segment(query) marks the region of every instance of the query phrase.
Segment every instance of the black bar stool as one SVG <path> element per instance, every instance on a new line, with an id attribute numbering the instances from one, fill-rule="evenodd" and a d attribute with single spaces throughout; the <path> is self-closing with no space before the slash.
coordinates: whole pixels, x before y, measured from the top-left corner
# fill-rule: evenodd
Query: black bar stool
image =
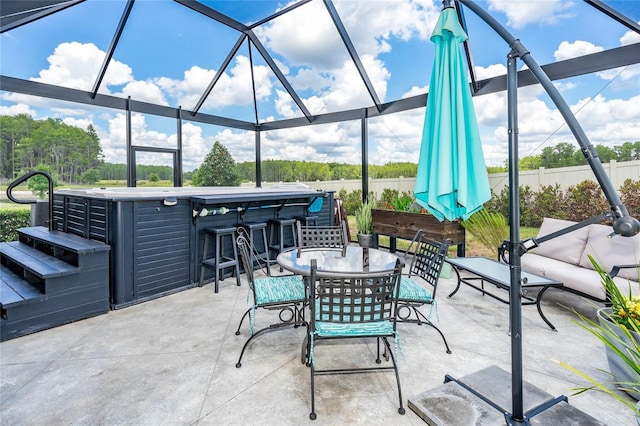
<path id="1" fill-rule="evenodd" d="M 233 272 L 236 278 L 237 285 L 241 286 L 238 257 L 236 243 L 236 227 L 218 227 L 216 228 L 204 228 L 205 236 L 203 250 L 203 254 L 199 285 L 202 286 L 206 267 L 214 268 L 215 272 L 214 285 L 215 294 L 219 292 L 219 286 L 218 282 L 220 278 L 224 279 L 224 270 L 227 268 L 233 268 Z M 213 257 L 208 257 L 208 248 L 210 239 L 215 239 L 215 253 Z"/>
<path id="2" fill-rule="evenodd" d="M 314 215 L 310 215 L 308 216 L 294 216 L 294 220 L 295 219 L 300 222 L 302 226 L 317 226 L 317 221 L 319 217 L 320 216 Z"/>
<path id="3" fill-rule="evenodd" d="M 296 224 L 297 220 L 293 218 L 275 218 L 268 221 L 269 227 L 269 248 L 276 252 L 275 257 L 286 248 L 291 247 L 297 247 Z"/>
<path id="4" fill-rule="evenodd" d="M 270 274 L 270 266 L 269 245 L 267 235 L 267 222 L 244 222 L 237 225 L 240 228 L 244 230 L 251 247 L 255 250 L 256 258 L 259 260 L 263 260 L 266 265 L 268 274 Z"/>

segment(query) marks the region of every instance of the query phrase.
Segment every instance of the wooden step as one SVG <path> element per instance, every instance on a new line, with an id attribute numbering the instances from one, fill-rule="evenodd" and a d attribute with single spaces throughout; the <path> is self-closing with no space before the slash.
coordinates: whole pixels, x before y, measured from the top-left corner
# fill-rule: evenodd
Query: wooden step
<path id="1" fill-rule="evenodd" d="M 2 265 L 7 266 L 15 272 L 15 267 L 21 267 L 38 277 L 42 279 L 65 276 L 75 274 L 80 270 L 78 268 L 52 256 L 46 254 L 28 245 L 18 241 L 0 243 L 0 257 Z"/>
<path id="2" fill-rule="evenodd" d="M 23 237 L 29 238 L 79 254 L 86 254 L 111 250 L 110 246 L 103 243 L 81 237 L 77 235 L 48 229 L 42 226 L 33 227 L 19 228 L 17 231 L 20 237 L 20 240 L 24 242 Z"/>
<path id="3" fill-rule="evenodd" d="M 30 301 L 38 301 L 47 298 L 38 289 L 30 284 L 25 280 L 21 278 L 12 272 L 6 267 L 0 264 L 0 305 L 2 308 L 6 308 L 16 304 L 23 303 Z"/>

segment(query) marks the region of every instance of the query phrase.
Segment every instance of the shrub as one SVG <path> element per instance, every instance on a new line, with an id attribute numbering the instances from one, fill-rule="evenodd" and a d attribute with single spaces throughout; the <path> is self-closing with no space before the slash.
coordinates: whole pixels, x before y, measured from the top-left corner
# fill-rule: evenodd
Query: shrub
<path id="1" fill-rule="evenodd" d="M 610 210 L 610 208 L 601 188 L 595 181 L 586 180 L 576 185 L 568 188 L 566 197 L 565 210 L 567 215 L 567 219 L 573 221 L 581 221 Z"/>
<path id="2" fill-rule="evenodd" d="M 355 190 L 348 193 L 343 187 L 338 193 L 338 197 L 343 201 L 343 205 L 348 215 L 354 215 L 362 203 L 362 190 Z M 372 206 L 372 208 L 376 208 L 377 204 L 374 193 L 369 191 L 369 195 L 368 199 Z"/>
<path id="3" fill-rule="evenodd" d="M 531 225 L 534 221 L 533 214 L 536 206 L 535 201 L 535 194 L 528 185 L 524 187 L 520 187 L 519 195 L 520 203 L 520 226 L 533 226 Z"/>
<path id="4" fill-rule="evenodd" d="M 354 215 L 356 210 L 362 202 L 362 190 L 356 190 L 349 193 L 348 194 L 346 190 L 342 189 L 338 193 L 338 198 L 342 199 L 344 208 L 348 215 Z"/>
<path id="5" fill-rule="evenodd" d="M 18 228 L 30 226 L 30 209 L 12 209 L 10 210 L 0 210 L 0 223 L 2 223 L 2 227 L 0 227 L 0 241 L 4 242 L 7 241 L 15 241 L 19 239 L 16 231 Z"/>
<path id="6" fill-rule="evenodd" d="M 620 195 L 621 199 L 627 208 L 630 215 L 636 218 L 640 217 L 640 180 L 634 181 L 631 179 L 626 179 L 620 189 Z"/>
<path id="7" fill-rule="evenodd" d="M 399 191 L 396 189 L 391 189 L 387 188 L 383 190 L 379 201 L 381 208 L 386 209 L 392 209 L 396 202 L 399 197 Z"/>
<path id="8" fill-rule="evenodd" d="M 529 226 L 532 221 L 531 212 L 535 204 L 535 195 L 528 186 L 524 187 L 521 186 L 519 190 L 520 206 L 520 226 Z M 501 214 L 503 217 L 507 218 L 507 224 L 510 217 L 509 187 L 506 185 L 498 195 L 492 192 L 492 198 L 484 205 L 485 209 Z"/>
<path id="9" fill-rule="evenodd" d="M 564 208 L 565 202 L 565 196 L 558 183 L 554 186 L 543 186 L 539 192 L 533 194 L 533 202 L 530 207 L 531 211 L 529 215 L 530 222 L 524 226 L 536 227 L 540 227 L 543 218 L 548 217 L 560 219 L 566 219 L 566 212 Z"/>
<path id="10" fill-rule="evenodd" d="M 81 182 L 87 184 L 93 184 L 97 183 L 100 179 L 100 176 L 98 171 L 94 169 L 90 169 L 92 170 L 88 170 L 82 174 L 81 178 Z"/>
<path id="11" fill-rule="evenodd" d="M 543 186 L 539 192 L 534 192 L 528 187 L 520 187 L 520 208 L 521 226 L 530 227 L 539 227 L 544 216 L 575 221 L 581 221 L 593 217 L 610 210 L 610 206 L 598 184 L 590 180 L 585 180 L 577 185 L 570 187 L 564 194 L 558 184 L 551 186 Z M 619 190 L 620 197 L 627 208 L 631 216 L 638 218 L 640 214 L 640 180 L 627 179 Z M 499 195 L 492 192 L 492 198 L 485 204 L 485 208 L 491 211 L 499 212 L 509 220 L 509 187 L 504 187 Z"/>

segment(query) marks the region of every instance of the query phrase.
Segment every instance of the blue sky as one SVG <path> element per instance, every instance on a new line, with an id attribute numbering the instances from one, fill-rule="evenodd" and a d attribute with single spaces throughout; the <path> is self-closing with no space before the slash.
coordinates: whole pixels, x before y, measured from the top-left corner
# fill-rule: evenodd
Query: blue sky
<path id="1" fill-rule="evenodd" d="M 169 0 L 137 0 L 99 92 L 186 109 L 193 108 L 240 34 Z M 82 4 L 0 35 L 0 73 L 6 75 L 90 91 L 126 2 L 118 0 L 88 0 Z M 381 0 L 369 1 L 333 1 L 382 102 L 427 92 L 435 46 L 428 39 L 440 9 L 441 1 Z M 257 27 L 254 31 L 312 113 L 330 112 L 373 105 L 321 1 L 315 0 L 270 23 Z M 561 0 L 493 0 L 477 2 L 525 44 L 540 65 L 640 41 L 640 37 L 581 1 Z M 593 144 L 613 146 L 640 139 L 640 65 L 555 82 Z M 268 132 L 262 134 L 263 158 L 360 163 L 360 121 Z M 0 91 L 0 114 L 27 113 L 38 119 L 53 117 L 84 128 L 90 123 L 98 130 L 107 162 L 125 162 L 124 114 L 118 111 L 59 102 Z M 538 85 L 519 90 L 520 156 L 538 154 L 544 147 L 563 142 L 576 143 L 544 91 Z M 424 108 L 369 120 L 370 164 L 384 164 L 391 161 L 417 161 L 424 117 Z M 254 120 L 249 51 L 244 43 L 200 111 L 250 121 Z M 217 139 L 225 145 L 237 161 L 254 161 L 254 134 L 184 121 L 183 126 L 184 164 L 186 171 L 197 167 Z M 506 93 L 474 97 L 486 162 L 490 165 L 502 165 L 507 155 Z M 480 79 L 506 73 L 507 45 L 487 25 L 466 8 L 466 18 L 476 72 Z M 302 116 L 299 110 L 254 48 L 252 55 L 260 122 Z M 176 120 L 133 114 L 133 144 L 176 147 Z M 275 1 L 202 1 L 246 25 L 255 22 L 289 4 Z M 636 21 L 640 21 L 640 1 L 633 0 L 605 2 Z M 140 163 L 169 164 L 168 156 L 140 156 Z"/>

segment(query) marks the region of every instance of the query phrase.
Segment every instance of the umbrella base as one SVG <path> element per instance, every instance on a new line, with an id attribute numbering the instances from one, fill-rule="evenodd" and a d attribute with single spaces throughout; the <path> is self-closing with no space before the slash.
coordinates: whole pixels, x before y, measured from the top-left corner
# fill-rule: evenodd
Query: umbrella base
<path id="1" fill-rule="evenodd" d="M 408 399 L 408 406 L 428 424 L 433 426 L 517 424 L 592 425 L 604 425 L 597 420 L 569 404 L 565 396 L 554 398 L 544 391 L 526 382 L 523 383 L 525 418 L 523 422 L 514 422 L 511 418 L 510 408 L 512 403 L 511 386 L 511 375 L 506 371 L 496 366 L 492 366 L 455 380 L 447 374 L 445 384 Z"/>

